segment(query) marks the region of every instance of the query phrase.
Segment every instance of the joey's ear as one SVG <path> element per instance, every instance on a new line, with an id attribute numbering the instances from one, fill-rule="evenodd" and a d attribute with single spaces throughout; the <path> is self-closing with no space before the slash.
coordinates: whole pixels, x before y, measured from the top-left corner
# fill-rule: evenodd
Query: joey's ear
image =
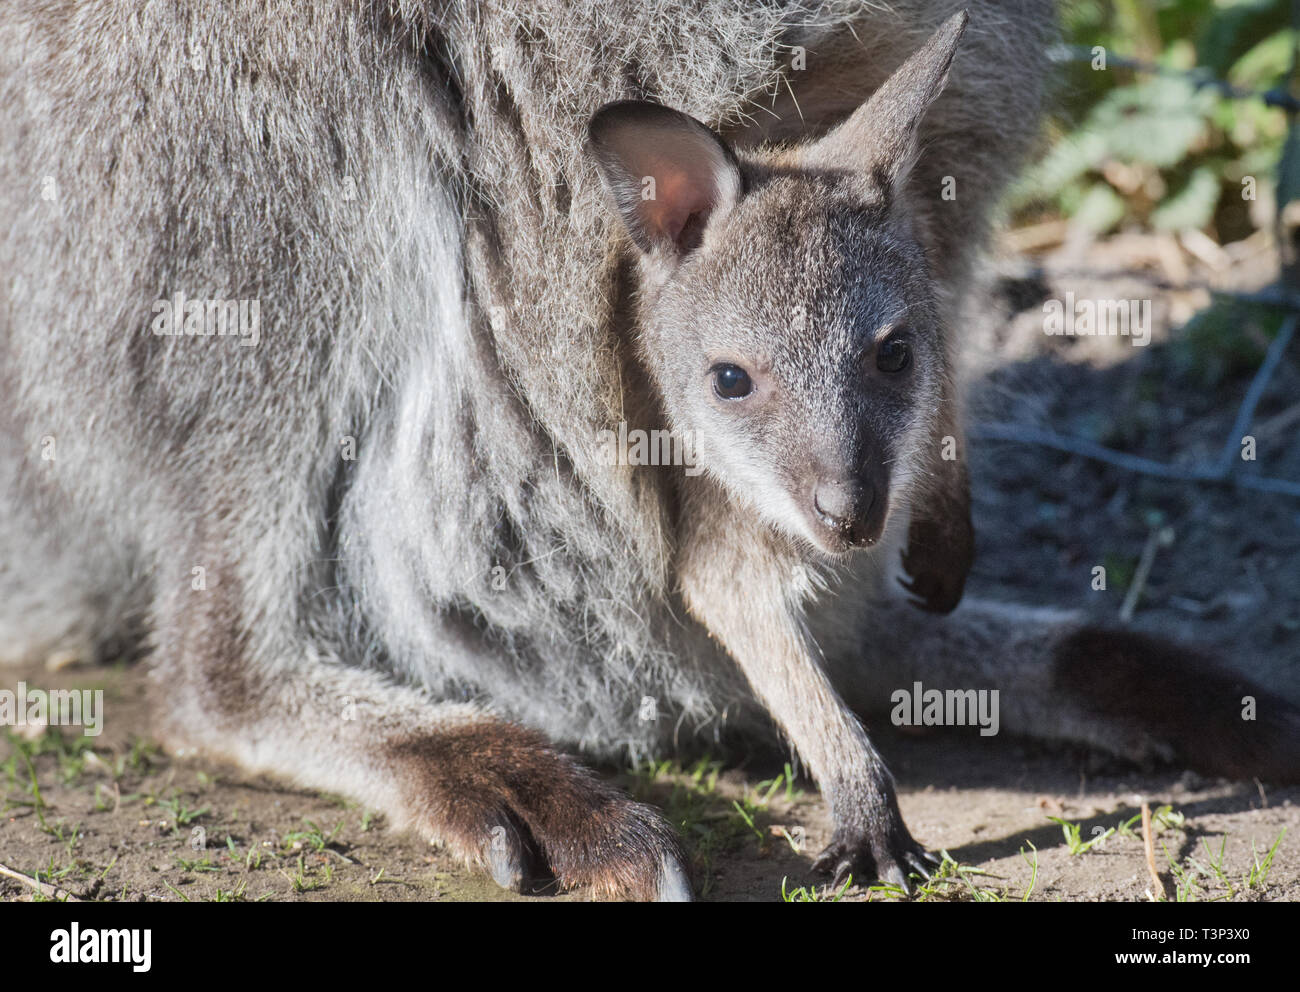
<path id="1" fill-rule="evenodd" d="M 631 100 L 606 105 L 593 116 L 588 126 L 588 153 L 594 159 L 605 187 L 614 202 L 632 239 L 644 251 L 664 250 L 679 256 L 697 248 L 708 220 L 724 215 L 740 198 L 744 185 L 738 162 L 731 148 L 708 127 L 686 114 L 655 104 Z"/>
<path id="2" fill-rule="evenodd" d="M 955 53 L 969 18 L 964 10 L 948 19 L 917 52 L 890 76 L 871 97 L 836 128 L 808 149 L 806 161 L 811 165 L 865 172 L 878 182 L 895 185 L 905 178 L 917 151 L 917 133 L 925 113 L 944 88 Z"/>

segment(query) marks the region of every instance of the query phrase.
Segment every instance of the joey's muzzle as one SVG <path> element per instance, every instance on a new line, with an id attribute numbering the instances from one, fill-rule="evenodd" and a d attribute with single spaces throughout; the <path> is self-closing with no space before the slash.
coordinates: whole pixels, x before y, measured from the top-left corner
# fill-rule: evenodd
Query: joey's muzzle
<path id="1" fill-rule="evenodd" d="M 817 478 L 809 497 L 808 516 L 822 548 L 833 553 L 872 545 L 883 532 L 888 507 L 887 477 L 882 470 L 845 478 L 821 476 Z"/>

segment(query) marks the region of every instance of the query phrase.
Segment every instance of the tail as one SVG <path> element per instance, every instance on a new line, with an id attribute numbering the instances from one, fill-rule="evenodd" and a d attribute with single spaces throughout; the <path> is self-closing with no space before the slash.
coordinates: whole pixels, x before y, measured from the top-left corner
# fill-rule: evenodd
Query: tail
<path id="1" fill-rule="evenodd" d="M 1161 755 L 1203 774 L 1239 779 L 1257 778 L 1278 783 L 1300 783 L 1300 708 L 1186 645 L 1129 632 L 1084 627 L 1065 634 L 1053 644 L 1050 661 L 1053 685 L 1062 700 L 1074 709 L 1134 734 L 1141 733 Z"/>
<path id="2" fill-rule="evenodd" d="M 1256 778 L 1280 784 L 1300 783 L 1300 706 L 1195 647 L 1134 632 L 1089 625 L 1075 615 L 1055 610 L 998 605 L 969 599 L 951 614 L 940 618 L 897 603 L 875 616 L 886 618 L 868 627 L 872 674 L 865 673 L 860 661 L 848 675 L 847 696 L 876 714 L 889 711 L 890 693 L 919 681 L 926 689 L 998 689 L 1000 732 L 1062 742 L 1078 742 L 1138 762 L 1169 761 L 1206 775 L 1236 779 Z"/>

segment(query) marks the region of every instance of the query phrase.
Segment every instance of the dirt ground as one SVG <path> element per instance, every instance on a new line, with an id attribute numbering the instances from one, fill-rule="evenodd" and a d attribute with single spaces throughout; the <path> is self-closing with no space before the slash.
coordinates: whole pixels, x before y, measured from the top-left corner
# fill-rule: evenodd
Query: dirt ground
<path id="1" fill-rule="evenodd" d="M 108 718 L 99 738 L 50 731 L 32 741 L 6 729 L 0 743 L 0 900 L 59 898 L 189 901 L 583 899 L 584 893 L 513 896 L 346 800 L 287 789 L 229 768 L 169 757 L 151 745 L 139 666 L 6 669 L 3 686 L 103 688 Z M 965 739 L 954 732 L 902 736 L 887 732 L 877 738 L 898 780 L 903 815 L 917 839 L 955 859 L 918 895 L 921 900 L 1300 900 L 1300 788 L 1208 781 L 1174 769 L 1142 769 L 1080 750 L 1050 750 L 1026 741 Z M 1263 237 L 1223 249 L 1173 238 L 1119 237 L 1100 243 L 1058 243 L 1027 251 L 1023 236 L 996 266 L 989 303 L 970 330 L 973 423 L 1047 427 L 1164 461 L 1212 460 L 1231 433 L 1233 417 L 1281 315 L 1269 309 L 1216 306 L 1187 327 L 1187 320 L 1213 303 L 1207 288 L 1253 290 L 1269 279 L 1276 257 Z M 972 447 L 978 555 L 969 590 L 981 596 L 1083 609 L 1115 623 L 1150 535 L 1169 529 L 1140 592 L 1132 626 L 1198 642 L 1300 703 L 1300 498 L 1148 477 L 1036 445 L 978 439 Z M 726 770 L 706 763 L 611 773 L 633 792 L 664 807 L 686 837 L 704 900 L 898 900 L 898 894 L 882 887 L 831 893 L 808 871 L 829 836 L 829 819 L 813 787 L 777 765 Z M 1258 457 L 1234 468 L 1300 481 L 1300 367 L 1293 352 L 1277 371 L 1250 427 Z M 1042 302 L 1070 291 L 1082 296 L 1153 300 L 1153 342 L 1044 336 Z M 1145 856 L 1140 811 L 1149 805 L 1157 882 Z M 1091 589 L 1091 568 L 1107 567 L 1108 591 Z M 46 894 L 7 874 L 5 869 L 43 884 Z"/>
<path id="2" fill-rule="evenodd" d="M 135 734 L 147 729 L 141 670 L 122 667 L 49 674 L 36 669 L 15 673 L 33 685 L 104 688 L 109 721 L 98 739 L 49 732 L 33 744 L 11 733 L 2 765 L 5 813 L 0 818 L 0 864 L 59 889 L 52 898 L 185 901 L 382 901 L 520 899 L 433 849 L 343 799 L 287 789 L 227 767 L 169 758 Z M 948 733 L 930 736 L 883 736 L 881 745 L 899 781 L 901 809 L 913 833 L 935 850 L 945 850 L 957 862 L 919 895 L 924 900 L 1146 900 L 1159 893 L 1148 872 L 1138 817 L 1143 801 L 1153 809 L 1156 861 L 1167 899 L 1300 900 L 1300 788 L 1266 789 L 1251 783 L 1206 782 L 1190 774 L 1125 769 L 1087 754 L 1040 751 L 1031 744 L 999 740 L 974 748 Z M 665 807 L 687 836 L 704 899 L 734 901 L 832 899 L 838 896 L 808 872 L 812 858 L 830 838 L 825 806 L 806 781 L 789 786 L 780 767 L 722 771 L 705 766 L 618 776 L 635 793 Z M 42 899 L 29 884 L 0 876 L 0 899 Z M 896 891 L 855 887 L 842 894 L 842 900 L 896 901 Z M 1064 829 L 1049 816 L 1080 827 L 1080 843 L 1105 838 L 1084 851 L 1071 854 Z M 542 886 L 535 898 L 584 899 L 583 893 L 557 893 Z"/>

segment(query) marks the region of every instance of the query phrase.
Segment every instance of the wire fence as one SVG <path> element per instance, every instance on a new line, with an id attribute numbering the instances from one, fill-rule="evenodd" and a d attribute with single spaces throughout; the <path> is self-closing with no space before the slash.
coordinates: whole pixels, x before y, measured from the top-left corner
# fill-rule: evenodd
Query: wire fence
<path id="1" fill-rule="evenodd" d="M 1288 312 L 1245 394 L 1217 459 L 1187 463 L 1161 461 L 1113 449 L 1092 440 L 1033 426 L 999 423 L 979 425 L 969 432 L 974 439 L 1040 445 L 1108 464 L 1136 473 L 1179 481 L 1225 483 L 1245 489 L 1300 498 L 1300 481 L 1271 477 L 1239 470 L 1245 462 L 1240 456 L 1257 407 L 1295 335 L 1300 318 L 1300 297 L 1281 284 L 1253 294 L 1224 293 L 1220 294 L 1265 303 Z M 1149 74 L 1185 78 L 1197 89 L 1211 88 L 1228 99 L 1256 99 L 1287 112 L 1294 133 L 1300 100 L 1282 87 L 1261 91 L 1236 86 L 1201 69 L 1182 70 L 1106 53 L 1106 64 Z M 1058 62 L 1076 61 L 1090 62 L 1096 57 L 1093 50 L 1084 46 L 1058 45 L 1049 50 L 1049 57 Z M 1291 80 L 1300 79 L 1300 66 L 1292 64 Z M 1300 2 L 1294 7 L 1300 17 Z"/>
<path id="2" fill-rule="evenodd" d="M 1292 114 L 1300 112 L 1300 99 L 1281 86 L 1266 90 L 1255 90 L 1238 86 L 1217 77 L 1204 68 L 1178 69 L 1143 60 L 1113 54 L 1108 51 L 1105 56 L 1107 67 L 1123 68 L 1149 75 L 1182 79 L 1190 83 L 1195 90 L 1211 89 L 1226 99 L 1245 100 L 1256 99 Z M 1094 50 L 1085 46 L 1060 44 L 1048 48 L 1048 58 L 1055 63 L 1076 62 L 1092 62 L 1096 57 Z"/>

